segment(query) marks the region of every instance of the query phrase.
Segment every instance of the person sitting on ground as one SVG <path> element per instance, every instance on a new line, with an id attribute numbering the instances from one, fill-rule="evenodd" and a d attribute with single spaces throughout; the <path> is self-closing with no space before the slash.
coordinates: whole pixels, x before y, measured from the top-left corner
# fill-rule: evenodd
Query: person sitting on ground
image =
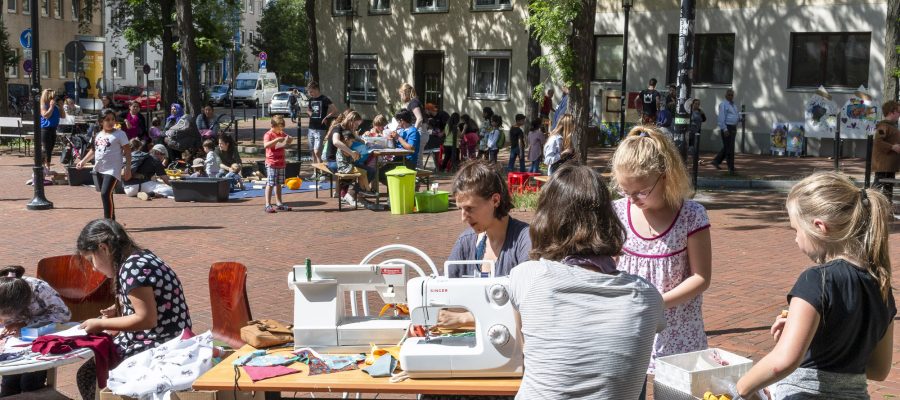
<path id="1" fill-rule="evenodd" d="M 115 281 L 118 304 L 101 311 L 101 317 L 85 320 L 80 327 L 91 334 L 102 332 L 116 332 L 113 342 L 119 355 L 124 359 L 162 344 L 182 335 L 183 331 L 193 327 L 182 284 L 174 270 L 150 250 L 139 247 L 119 223 L 106 219 L 98 219 L 90 222 L 83 228 L 76 242 L 77 253 L 88 259 L 95 270 Z M 82 399 L 96 399 L 96 365 L 92 358 L 77 371 L 76 380 Z"/>
<path id="2" fill-rule="evenodd" d="M 47 283 L 39 279 L 24 276 L 25 269 L 21 266 L 8 266 L 0 269 L 0 322 L 4 327 L 0 337 L 18 336 L 20 328 L 34 324 L 59 323 L 69 322 L 71 313 L 57 292 Z M 47 371 L 46 370 L 21 374 L 4 375 L 0 384 L 0 398 L 41 389 L 46 386 Z"/>
<path id="3" fill-rule="evenodd" d="M 206 167 L 204 159 L 198 157 L 193 160 L 191 167 L 193 171 L 190 175 L 191 178 L 208 177 L 205 171 L 205 167 Z"/>
<path id="4" fill-rule="evenodd" d="M 164 132 L 170 130 L 185 114 L 182 106 L 178 103 L 172 103 L 170 110 L 170 114 L 167 118 L 163 130 Z"/>
<path id="5" fill-rule="evenodd" d="M 137 197 L 144 201 L 152 197 L 173 197 L 173 188 L 169 185 L 169 179 L 165 171 L 164 163 L 168 153 L 164 145 L 154 145 L 149 152 L 144 152 L 138 147 L 142 142 L 136 138 L 131 141 L 133 151 L 131 155 L 131 179 L 124 181 L 124 191 L 127 197 Z M 161 179 L 163 183 L 157 182 L 154 177 Z"/>
<path id="6" fill-rule="evenodd" d="M 202 108 L 202 112 L 196 117 L 196 125 L 202 137 L 209 139 L 210 138 L 214 138 L 218 136 L 219 126 L 215 121 L 214 111 L 212 105 L 207 104 Z"/>
<path id="7" fill-rule="evenodd" d="M 616 216 L 607 183 L 589 166 L 566 165 L 561 167 L 541 190 L 534 218 L 530 227 L 531 259 L 510 271 L 509 298 L 520 316 L 524 347 L 524 375 L 516 399 L 566 399 L 587 397 L 601 399 L 636 399 L 641 392 L 656 333 L 665 327 L 663 298 L 654 286 L 641 277 L 617 271 L 615 257 L 621 254 L 626 237 L 625 229 Z"/>
<path id="8" fill-rule="evenodd" d="M 217 177 L 221 177 L 228 173 L 229 168 L 235 164 L 242 165 L 242 160 L 233 136 L 227 134 L 223 134 L 219 139 L 218 148 L 214 151 L 220 160 L 220 171 Z"/>
<path id="9" fill-rule="evenodd" d="M 205 172 L 207 177 L 219 177 L 221 171 L 224 170 L 222 167 L 222 160 L 218 157 L 218 153 L 214 151 L 215 145 L 212 139 L 207 139 L 202 143 L 202 148 L 205 153 Z"/>
<path id="10" fill-rule="evenodd" d="M 243 183 L 243 179 L 241 175 L 241 168 L 240 164 L 234 163 L 229 167 L 228 172 L 223 177 L 230 180 L 230 185 L 231 191 L 241 191 L 245 189 Z"/>
<path id="11" fill-rule="evenodd" d="M 153 145 L 164 144 L 164 140 L 165 136 L 163 131 L 160 129 L 161 125 L 161 121 L 159 117 L 153 117 L 151 122 L 151 126 L 149 132 L 150 140 Z"/>

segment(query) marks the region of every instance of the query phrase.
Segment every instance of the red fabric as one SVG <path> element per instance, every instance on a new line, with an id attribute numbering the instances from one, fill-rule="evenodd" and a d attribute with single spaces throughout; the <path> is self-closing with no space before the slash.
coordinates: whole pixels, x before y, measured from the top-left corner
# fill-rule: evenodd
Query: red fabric
<path id="1" fill-rule="evenodd" d="M 265 160 L 266 165 L 272 168 L 285 168 L 286 164 L 285 157 L 285 151 L 284 147 L 276 148 L 276 145 L 265 149 L 266 153 Z M 281 133 L 277 133 L 273 130 L 269 130 L 264 135 L 264 142 L 270 141 L 280 137 L 288 136 L 282 131 Z"/>
<path id="2" fill-rule="evenodd" d="M 253 382 L 256 382 L 262 380 L 290 374 L 299 373 L 299 370 L 294 369 L 283 366 L 267 366 L 263 367 L 243 366 L 244 370 Z"/>
<path id="3" fill-rule="evenodd" d="M 97 380 L 99 388 L 105 388 L 109 370 L 116 366 L 121 361 L 111 337 L 107 334 L 92 334 L 84 336 L 64 337 L 52 335 L 47 335 L 39 337 L 32 343 L 31 351 L 43 354 L 64 354 L 80 348 L 87 348 L 93 351 L 97 372 Z"/>

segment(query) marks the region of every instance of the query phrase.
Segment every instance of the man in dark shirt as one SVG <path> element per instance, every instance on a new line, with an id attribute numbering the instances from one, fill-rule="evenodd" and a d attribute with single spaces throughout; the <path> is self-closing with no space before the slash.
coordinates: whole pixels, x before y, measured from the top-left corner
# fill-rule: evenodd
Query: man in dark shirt
<path id="1" fill-rule="evenodd" d="M 308 103 L 309 118 L 308 135 L 308 141 L 310 148 L 313 163 L 322 163 L 322 157 L 323 138 L 328 128 L 327 124 L 327 120 L 338 115 L 338 109 L 329 98 L 321 94 L 318 83 L 314 81 L 310 81 L 307 85 L 307 89 L 310 96 Z M 313 179 L 317 178 L 317 174 L 313 174 Z"/>
<path id="2" fill-rule="evenodd" d="M 661 95 L 656 89 L 657 81 L 655 78 L 651 78 L 647 89 L 642 90 L 636 100 L 637 104 L 636 108 L 640 110 L 642 119 L 642 123 L 647 124 L 655 123 L 657 117 L 657 113 L 660 107 L 661 99 Z"/>
<path id="3" fill-rule="evenodd" d="M 519 168 L 518 172 L 525 172 L 525 158 L 524 154 L 525 146 L 525 134 L 522 128 L 524 126 L 526 119 L 525 115 L 521 114 L 517 114 L 515 117 L 515 123 L 510 129 L 509 133 L 510 145 L 510 153 L 508 167 L 508 172 L 514 172 L 515 163 L 517 156 L 519 159 Z"/>
<path id="4" fill-rule="evenodd" d="M 672 116 L 676 115 L 677 97 L 676 90 L 676 86 L 673 84 L 669 84 L 667 93 L 666 98 L 665 109 L 667 109 Z"/>

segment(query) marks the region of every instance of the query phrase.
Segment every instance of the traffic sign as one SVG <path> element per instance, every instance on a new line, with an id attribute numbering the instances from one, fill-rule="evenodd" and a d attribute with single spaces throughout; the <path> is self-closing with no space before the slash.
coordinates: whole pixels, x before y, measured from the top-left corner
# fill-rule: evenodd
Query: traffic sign
<path id="1" fill-rule="evenodd" d="M 267 61 L 264 59 L 262 59 L 259 63 L 259 68 L 261 71 L 267 69 Z"/>
<path id="2" fill-rule="evenodd" d="M 20 43 L 23 48 L 30 49 L 32 46 L 32 32 L 31 28 L 25 28 L 20 35 Z"/>
<path id="3" fill-rule="evenodd" d="M 26 72 L 24 73 L 30 74 L 32 71 L 33 64 L 31 59 L 26 59 L 23 63 L 23 70 Z"/>
<path id="4" fill-rule="evenodd" d="M 117 67 L 117 61 L 114 57 L 110 62 L 111 67 L 114 69 Z"/>
<path id="5" fill-rule="evenodd" d="M 267 53 L 265 51 L 261 51 L 258 56 L 260 60 L 264 61 L 267 60 Z"/>
<path id="6" fill-rule="evenodd" d="M 32 49 L 28 48 L 23 50 L 23 55 L 25 59 L 31 59 L 32 57 Z"/>
<path id="7" fill-rule="evenodd" d="M 145 75 L 149 75 L 151 71 L 151 68 L 148 63 L 147 65 L 146 62 L 143 66 L 142 70 Z"/>
<path id="8" fill-rule="evenodd" d="M 80 62 L 85 58 L 86 54 L 86 50 L 83 44 L 79 41 L 71 41 L 66 44 L 64 51 L 66 59 L 75 62 Z"/>

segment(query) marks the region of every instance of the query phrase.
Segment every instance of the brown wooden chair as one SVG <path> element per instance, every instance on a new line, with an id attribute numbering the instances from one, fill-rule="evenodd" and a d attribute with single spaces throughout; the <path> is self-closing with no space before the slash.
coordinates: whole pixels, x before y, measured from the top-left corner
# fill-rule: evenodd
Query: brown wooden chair
<path id="1" fill-rule="evenodd" d="M 212 333 L 214 339 L 224 342 L 233 348 L 238 349 L 245 344 L 241 339 L 240 331 L 252 318 L 246 287 L 247 269 L 245 265 L 237 262 L 217 262 L 212 264 L 209 274 L 210 299 L 212 315 Z"/>
<path id="2" fill-rule="evenodd" d="M 82 321 L 100 316 L 100 310 L 107 308 L 116 303 L 113 282 L 101 273 L 94 270 L 90 261 L 79 255 L 65 255 L 43 258 L 38 262 L 37 271 L 37 278 L 46 282 L 57 291 L 72 314 L 71 321 Z"/>

